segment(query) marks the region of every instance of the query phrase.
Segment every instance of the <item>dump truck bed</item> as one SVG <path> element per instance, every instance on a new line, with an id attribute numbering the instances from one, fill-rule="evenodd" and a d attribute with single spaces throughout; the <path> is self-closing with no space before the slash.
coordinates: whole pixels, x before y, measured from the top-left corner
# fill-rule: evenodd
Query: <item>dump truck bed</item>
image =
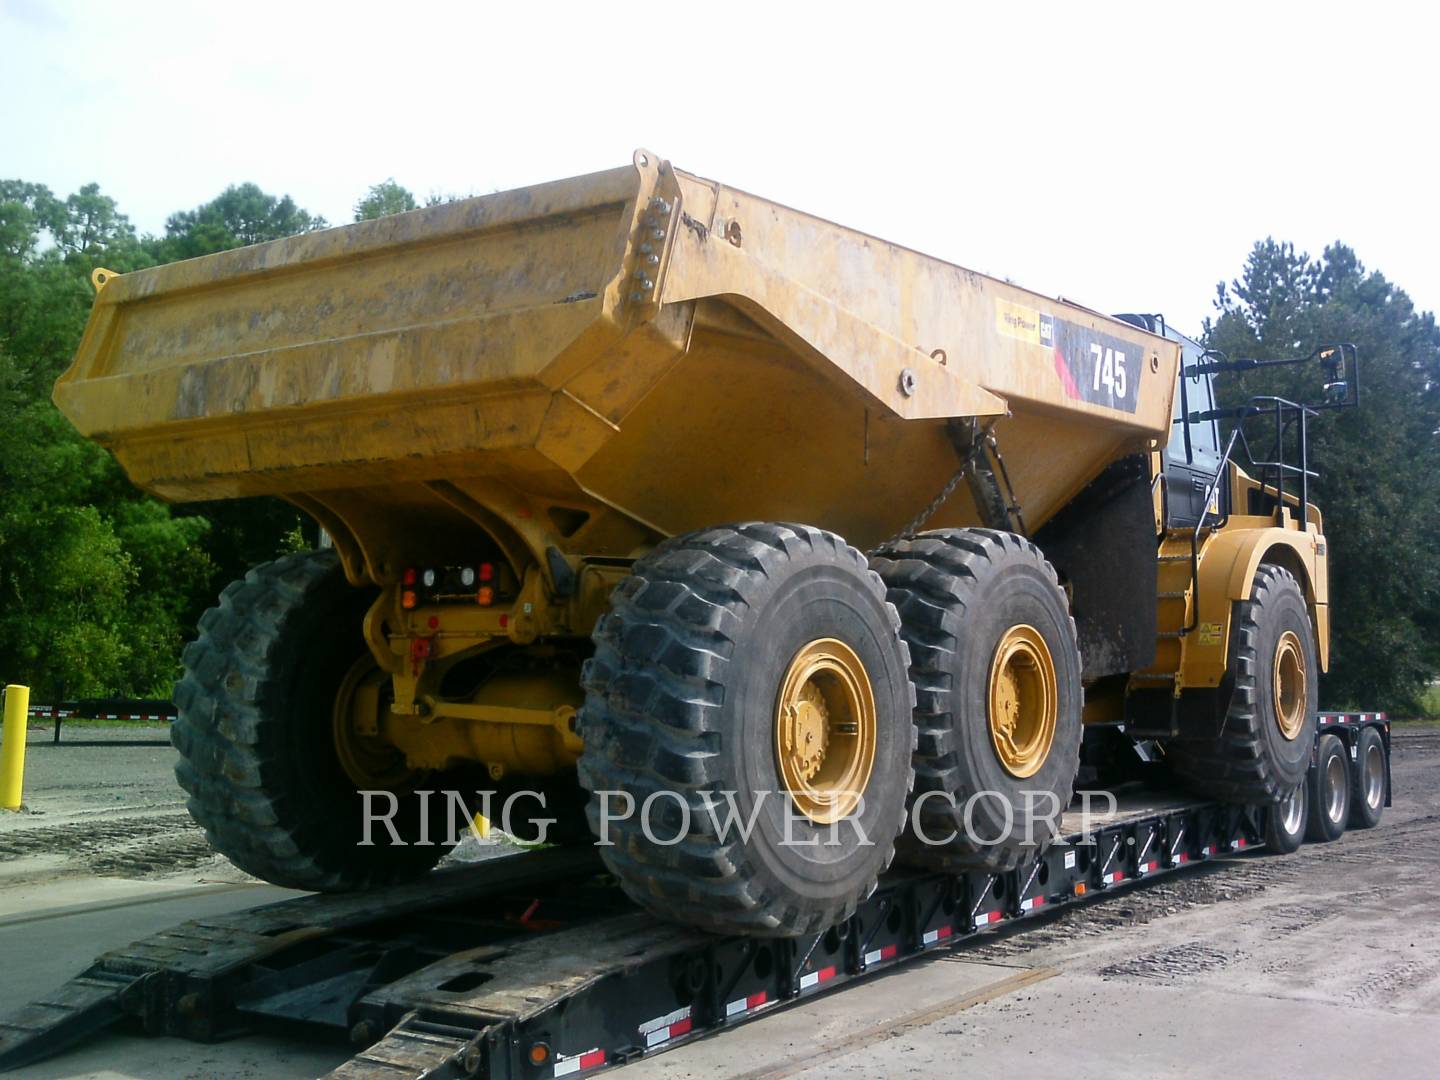
<path id="1" fill-rule="evenodd" d="M 1172 342 L 1064 301 L 1053 300 L 678 170 L 642 150 L 627 167 L 300 236 L 119 276 L 104 276 L 79 354 L 55 388 L 55 401 L 81 432 L 111 447 L 135 483 L 168 500 L 194 500 L 267 494 L 289 497 L 332 526 L 358 518 L 404 520 L 369 541 L 371 577 L 383 577 L 404 553 L 402 534 L 445 532 L 497 504 L 605 516 L 634 524 L 583 540 L 592 553 L 623 555 L 657 536 L 738 519 L 800 520 L 831 528 L 864 547 L 894 532 L 932 499 L 959 463 L 946 420 L 978 416 L 990 423 L 1028 525 L 1036 528 L 1116 458 L 1167 436 L 1179 348 Z M 974 523 L 980 516 L 962 488 L 931 523 Z"/>

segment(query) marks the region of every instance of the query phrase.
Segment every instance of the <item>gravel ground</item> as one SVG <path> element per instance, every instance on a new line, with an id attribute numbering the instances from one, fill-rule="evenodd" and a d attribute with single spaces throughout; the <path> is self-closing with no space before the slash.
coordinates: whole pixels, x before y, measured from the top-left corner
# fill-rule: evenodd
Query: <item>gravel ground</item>
<path id="1" fill-rule="evenodd" d="M 202 880 L 245 880 L 244 876 L 213 852 L 189 816 L 172 771 L 177 755 L 169 744 L 166 726 L 88 727 L 65 724 L 60 745 L 51 742 L 51 727 L 31 727 L 26 757 L 24 808 L 17 814 L 0 814 L 0 885 L 10 886 L 72 875 L 114 876 L 137 879 L 192 873 Z"/>

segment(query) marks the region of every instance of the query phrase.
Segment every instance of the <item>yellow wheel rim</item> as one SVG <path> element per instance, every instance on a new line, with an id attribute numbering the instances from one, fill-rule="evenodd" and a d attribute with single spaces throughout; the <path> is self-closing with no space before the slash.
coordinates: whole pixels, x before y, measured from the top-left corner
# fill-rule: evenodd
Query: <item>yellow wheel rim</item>
<path id="1" fill-rule="evenodd" d="M 855 810 L 872 772 L 876 750 L 876 710 L 872 688 L 862 662 L 852 649 L 838 639 L 822 638 L 805 645 L 792 659 L 777 696 L 774 719 L 776 753 L 781 777 L 798 811 L 817 824 L 831 824 Z"/>
<path id="2" fill-rule="evenodd" d="M 382 692 L 390 680 L 367 653 L 358 659 L 346 675 L 337 694 L 333 711 L 332 734 L 337 757 L 346 775 L 358 790 L 381 790 L 404 791 L 411 788 L 420 774 L 406 765 L 403 752 L 384 740 L 381 734 L 381 724 L 388 711 L 388 702 Z"/>
<path id="3" fill-rule="evenodd" d="M 988 723 L 994 749 L 1001 764 L 1012 776 L 1023 779 L 1035 775 L 1045 763 L 1055 736 L 1058 707 L 1058 693 L 1054 664 L 1044 639 L 1035 628 L 1023 624 L 1010 627 L 997 646 L 990 670 L 988 702 Z"/>
<path id="4" fill-rule="evenodd" d="M 1308 700 L 1305 658 L 1299 637 L 1292 631 L 1286 631 L 1281 636 L 1276 649 L 1272 682 L 1275 712 L 1278 726 L 1285 739 L 1292 741 L 1298 737 L 1304 726 Z"/>

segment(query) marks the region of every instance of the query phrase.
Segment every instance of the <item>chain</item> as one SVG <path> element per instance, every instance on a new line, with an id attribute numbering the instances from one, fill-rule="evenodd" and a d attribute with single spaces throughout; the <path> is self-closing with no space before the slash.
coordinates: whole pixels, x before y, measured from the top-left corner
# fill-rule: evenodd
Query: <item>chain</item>
<path id="1" fill-rule="evenodd" d="M 1006 501 L 1006 512 L 1013 515 L 1021 533 L 1025 535 L 1025 529 L 1019 506 L 1014 500 L 1013 492 L 1005 465 L 991 434 L 994 425 L 992 421 L 974 440 L 959 467 L 931 502 L 898 532 L 867 553 L 872 554 L 880 548 L 886 547 L 915 534 L 946 501 L 974 466 L 987 444 L 991 447 L 1005 486 L 1010 491 Z"/>
<path id="2" fill-rule="evenodd" d="M 868 554 L 893 544 L 915 533 L 947 500 L 972 466 L 976 454 L 973 450 L 967 457 L 937 495 L 927 506 L 898 532 L 881 543 Z"/>

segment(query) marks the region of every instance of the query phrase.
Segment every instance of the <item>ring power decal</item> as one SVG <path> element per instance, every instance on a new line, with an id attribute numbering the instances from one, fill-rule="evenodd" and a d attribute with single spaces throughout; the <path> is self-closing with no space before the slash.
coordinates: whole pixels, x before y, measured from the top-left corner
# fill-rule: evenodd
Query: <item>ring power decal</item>
<path id="1" fill-rule="evenodd" d="M 1134 414 L 1138 403 L 1138 386 L 1143 366 L 1143 354 L 1138 347 L 1112 335 L 1004 300 L 996 299 L 996 329 L 1002 335 L 1052 351 L 1057 376 L 1069 397 Z"/>

